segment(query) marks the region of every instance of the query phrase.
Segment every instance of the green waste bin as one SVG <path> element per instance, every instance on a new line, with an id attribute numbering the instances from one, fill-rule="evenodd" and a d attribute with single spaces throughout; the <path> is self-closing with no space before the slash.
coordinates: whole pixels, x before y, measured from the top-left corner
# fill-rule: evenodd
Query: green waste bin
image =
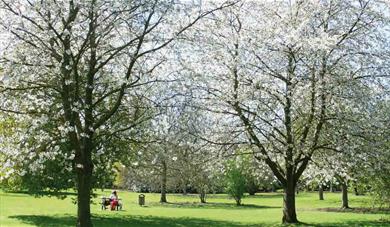
<path id="1" fill-rule="evenodd" d="M 144 194 L 140 194 L 139 197 L 139 201 L 138 201 L 140 206 L 144 206 L 145 204 L 145 195 Z"/>

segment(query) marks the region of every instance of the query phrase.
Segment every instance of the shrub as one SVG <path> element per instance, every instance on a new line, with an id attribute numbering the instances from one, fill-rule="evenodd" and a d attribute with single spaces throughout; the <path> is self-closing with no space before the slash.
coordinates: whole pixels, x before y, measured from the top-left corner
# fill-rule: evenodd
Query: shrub
<path id="1" fill-rule="evenodd" d="M 246 181 L 245 176 L 241 168 L 237 166 L 235 162 L 232 162 L 228 163 L 227 168 L 225 174 L 225 179 L 226 191 L 231 197 L 235 199 L 237 206 L 241 205 L 241 199 L 244 195 L 244 193 L 246 189 Z"/>

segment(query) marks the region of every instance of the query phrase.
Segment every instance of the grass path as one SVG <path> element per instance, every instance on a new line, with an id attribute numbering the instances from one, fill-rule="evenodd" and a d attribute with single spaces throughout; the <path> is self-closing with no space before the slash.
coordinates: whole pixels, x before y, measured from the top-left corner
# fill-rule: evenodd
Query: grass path
<path id="1" fill-rule="evenodd" d="M 229 199 L 226 195 L 209 195 L 207 204 L 200 204 L 197 195 L 168 195 L 169 204 L 159 204 L 159 194 L 146 194 L 146 207 L 137 206 L 137 193 L 127 192 L 119 192 L 119 196 L 124 200 L 124 209 L 118 212 L 106 210 L 102 211 L 98 203 L 100 195 L 108 195 L 109 191 L 97 191 L 98 195 L 91 207 L 93 214 L 93 221 L 95 226 L 149 226 L 153 227 L 186 226 L 230 226 L 234 227 L 245 226 L 280 226 L 282 211 L 282 195 L 277 193 L 261 193 L 254 196 L 248 196 L 243 199 L 244 206 L 236 207 L 234 201 Z M 370 197 L 350 195 L 350 205 L 356 209 L 341 212 L 338 208 L 340 204 L 340 193 L 326 193 L 324 201 L 318 201 L 316 193 L 300 193 L 297 197 L 297 209 L 298 219 L 309 226 L 390 226 L 390 211 L 373 211 L 367 212 L 364 208 L 370 208 Z M 6 193 L 0 191 L 0 226 L 5 227 L 42 226 L 40 227 L 74 226 L 75 220 L 76 207 L 72 202 L 72 195 L 63 200 L 52 197 L 37 198 L 21 193 Z"/>

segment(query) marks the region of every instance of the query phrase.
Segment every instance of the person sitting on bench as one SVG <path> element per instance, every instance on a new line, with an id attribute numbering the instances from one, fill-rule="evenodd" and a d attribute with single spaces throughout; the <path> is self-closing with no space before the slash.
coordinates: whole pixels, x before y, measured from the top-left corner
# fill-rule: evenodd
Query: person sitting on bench
<path id="1" fill-rule="evenodd" d="M 118 206 L 118 196 L 116 190 L 112 191 L 112 192 L 110 196 L 110 200 L 111 210 L 115 210 L 116 206 Z"/>

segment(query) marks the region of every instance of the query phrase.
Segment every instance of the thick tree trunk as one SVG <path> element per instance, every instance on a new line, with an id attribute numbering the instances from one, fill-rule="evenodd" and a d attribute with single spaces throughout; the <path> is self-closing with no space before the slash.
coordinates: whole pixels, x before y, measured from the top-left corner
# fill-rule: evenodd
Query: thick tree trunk
<path id="1" fill-rule="evenodd" d="M 88 176 L 88 174 L 83 174 L 81 173 L 77 175 L 78 181 L 78 198 L 77 202 L 78 208 L 77 215 L 78 213 L 77 226 L 80 227 L 90 227 L 92 226 L 90 209 L 90 194 L 91 180 L 91 176 Z"/>
<path id="2" fill-rule="evenodd" d="M 342 182 L 341 186 L 342 188 L 342 207 L 340 207 L 344 209 L 349 208 L 348 199 L 348 189 L 347 184 L 346 182 Z"/>
<path id="3" fill-rule="evenodd" d="M 319 193 L 319 200 L 324 200 L 324 195 L 323 186 L 321 182 L 319 185 L 319 191 L 318 189 Z"/>
<path id="4" fill-rule="evenodd" d="M 289 54 L 288 59 L 289 60 L 288 71 L 285 85 L 286 87 L 285 96 L 284 115 L 284 123 L 286 130 L 286 142 L 287 146 L 285 159 L 285 163 L 286 167 L 285 172 L 284 193 L 284 205 L 282 223 L 299 223 L 296 216 L 295 197 L 295 192 L 298 192 L 297 188 L 297 184 L 299 176 L 295 180 L 296 177 L 294 176 L 296 172 L 295 170 L 296 166 L 294 166 L 293 134 L 292 107 L 292 93 L 293 89 L 291 81 L 294 75 L 294 58 L 292 54 Z M 305 168 L 307 164 L 303 164 L 306 162 L 302 162 L 300 169 Z"/>
<path id="5" fill-rule="evenodd" d="M 167 166 L 165 161 L 163 161 L 162 163 L 162 167 L 161 184 L 161 195 L 160 202 L 163 203 L 167 203 L 166 193 L 167 187 Z"/>
<path id="6" fill-rule="evenodd" d="M 88 141 L 85 148 L 82 153 L 79 153 L 76 158 L 77 185 L 78 194 L 77 199 L 77 204 L 78 208 L 77 213 L 78 217 L 77 218 L 77 227 L 91 227 L 92 225 L 90 208 L 90 204 L 92 181 L 92 174 L 93 166 L 92 162 L 91 153 L 92 148 L 91 141 Z"/>
<path id="7" fill-rule="evenodd" d="M 236 204 L 237 206 L 241 206 L 241 198 L 235 198 Z"/>
<path id="8" fill-rule="evenodd" d="M 287 179 L 286 185 L 284 185 L 284 196 L 283 203 L 284 201 L 283 216 L 283 220 L 282 218 L 283 223 L 298 223 L 297 216 L 296 217 L 295 197 L 295 183 L 293 179 Z"/>

